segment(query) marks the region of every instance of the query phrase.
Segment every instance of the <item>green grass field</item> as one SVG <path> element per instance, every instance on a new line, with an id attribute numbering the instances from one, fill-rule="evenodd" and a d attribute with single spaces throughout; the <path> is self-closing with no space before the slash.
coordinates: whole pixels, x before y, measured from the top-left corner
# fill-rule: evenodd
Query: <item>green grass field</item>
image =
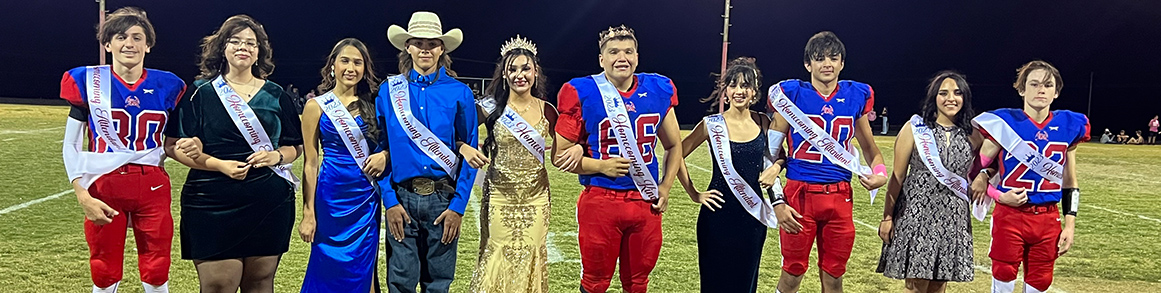
<path id="1" fill-rule="evenodd" d="M 91 289 L 82 222 L 84 216 L 66 180 L 60 153 L 67 107 L 0 105 L 0 194 L 0 292 L 87 292 Z M 1078 163 L 1084 198 L 1077 227 L 1077 240 L 1072 251 L 1058 261 L 1054 292 L 1161 292 L 1161 208 L 1161 181 L 1154 172 L 1161 163 L 1161 146 L 1113 146 L 1088 143 L 1080 146 Z M 665 242 L 650 285 L 652 292 L 698 292 L 695 224 L 698 208 L 677 186 L 663 224 Z M 550 170 L 553 190 L 553 212 L 550 227 L 550 288 L 552 292 L 577 292 L 580 269 L 574 207 L 580 188 L 575 176 Z M 848 292 L 901 292 L 903 283 L 874 273 L 881 245 L 874 228 L 881 216 L 882 200 L 870 206 L 866 190 L 856 190 L 855 220 L 858 233 L 844 286 Z M 469 208 L 459 246 L 459 260 L 452 292 L 466 292 L 478 255 L 478 208 Z M 289 252 L 284 255 L 276 280 L 276 292 L 297 292 L 304 274 L 310 247 L 294 236 Z M 977 221 L 973 227 L 977 268 L 975 282 L 950 284 L 948 292 L 989 292 L 988 225 Z M 180 259 L 178 239 L 175 235 L 170 285 L 173 292 L 197 292 L 197 275 L 190 261 Z M 769 230 L 760 273 L 759 292 L 773 292 L 779 272 L 778 243 L 775 230 Z M 709 182 L 711 161 L 704 146 L 687 160 L 694 182 L 704 187 Z M 136 266 L 135 250 L 130 233 L 122 292 L 141 292 Z M 171 160 L 166 166 L 173 179 L 173 215 L 178 217 L 180 187 L 189 169 Z M 819 292 L 817 267 L 811 267 L 803 284 L 802 292 Z M 890 161 L 893 137 L 877 137 L 877 142 Z M 621 291 L 615 277 L 612 292 Z"/>

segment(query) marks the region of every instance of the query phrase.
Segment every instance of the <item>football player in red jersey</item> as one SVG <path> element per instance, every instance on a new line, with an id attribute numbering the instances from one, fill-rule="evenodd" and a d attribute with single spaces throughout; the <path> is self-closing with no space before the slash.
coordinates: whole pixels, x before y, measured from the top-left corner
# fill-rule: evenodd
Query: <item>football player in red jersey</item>
<path id="1" fill-rule="evenodd" d="M 169 175 L 163 169 L 164 152 L 161 137 L 169 113 L 185 90 L 185 83 L 172 73 L 143 67 L 144 57 L 155 43 L 156 35 L 143 10 L 127 7 L 113 11 L 99 29 L 98 40 L 113 57 L 112 66 L 93 66 L 73 68 L 62 76 L 60 97 L 73 105 L 67 121 L 62 152 L 67 173 L 85 217 L 84 230 L 90 250 L 90 266 L 94 292 L 116 292 L 123 274 L 123 256 L 127 224 L 131 220 L 137 246 L 140 275 L 146 293 L 168 292 L 168 278 L 173 229 Z M 89 149 L 83 149 L 87 137 Z"/>

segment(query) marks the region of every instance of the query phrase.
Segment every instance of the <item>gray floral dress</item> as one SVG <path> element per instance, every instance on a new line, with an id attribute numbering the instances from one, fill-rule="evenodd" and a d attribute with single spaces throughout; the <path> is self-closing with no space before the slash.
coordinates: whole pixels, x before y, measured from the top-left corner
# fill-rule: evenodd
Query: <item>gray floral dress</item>
<path id="1" fill-rule="evenodd" d="M 888 277 L 898 279 L 912 278 L 945 281 L 967 282 L 973 280 L 973 252 L 970 209 L 969 203 L 955 195 L 948 187 L 937 181 L 921 160 L 917 149 L 912 151 L 909 163 L 909 173 L 904 182 L 894 210 L 894 235 L 884 246 L 876 271 Z M 943 164 L 948 170 L 966 178 L 973 157 L 969 134 L 958 128 L 935 125 L 932 129 Z M 950 139 L 944 139 L 950 133 Z"/>

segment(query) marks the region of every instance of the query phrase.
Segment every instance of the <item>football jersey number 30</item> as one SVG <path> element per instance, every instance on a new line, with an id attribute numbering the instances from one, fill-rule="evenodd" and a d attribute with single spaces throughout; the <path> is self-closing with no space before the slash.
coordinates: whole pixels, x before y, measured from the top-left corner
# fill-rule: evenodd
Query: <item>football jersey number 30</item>
<path id="1" fill-rule="evenodd" d="M 161 146 L 161 137 L 167 117 L 164 111 L 143 110 L 135 117 L 131 117 L 128 112 L 123 109 L 111 109 L 111 115 L 115 127 L 123 145 L 137 151 L 145 150 Z M 96 136 L 96 146 L 95 150 L 106 151 L 108 147 L 106 142 L 101 136 Z M 129 139 L 133 139 L 133 145 L 129 144 Z"/>
<path id="2" fill-rule="evenodd" d="M 657 126 L 660 121 L 660 114 L 654 113 L 649 114 L 642 114 L 637 117 L 633 124 L 637 140 L 641 150 L 640 153 L 645 164 L 653 163 L 654 158 L 653 148 L 657 131 Z M 599 145 L 601 153 L 619 157 L 620 153 L 618 144 L 615 133 L 612 131 L 611 122 L 607 117 L 599 123 L 600 130 L 604 135 L 599 141 Z"/>

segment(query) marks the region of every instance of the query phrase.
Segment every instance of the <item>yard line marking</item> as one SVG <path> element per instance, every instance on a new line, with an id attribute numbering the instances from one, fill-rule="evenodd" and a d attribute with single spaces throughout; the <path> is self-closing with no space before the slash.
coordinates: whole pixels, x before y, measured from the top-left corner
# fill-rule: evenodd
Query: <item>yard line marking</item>
<path id="1" fill-rule="evenodd" d="M 14 140 L 17 138 L 5 138 L 7 139 L 5 139 L 1 140 L 5 142 Z"/>
<path id="2" fill-rule="evenodd" d="M 554 238 L 559 236 L 572 237 L 577 237 L 578 233 L 576 232 L 565 232 L 561 233 L 549 232 L 547 238 L 548 264 L 564 262 L 569 263 L 578 263 L 581 261 L 578 259 L 565 259 L 563 255 L 560 251 L 555 244 Z"/>
<path id="3" fill-rule="evenodd" d="M 59 129 L 63 129 L 66 127 L 51 127 L 47 128 L 28 130 L 12 130 L 6 129 L 0 130 L 0 135 L 4 135 L 15 134 L 19 135 L 28 134 L 45 133 L 45 131 L 50 131 Z"/>
<path id="4" fill-rule="evenodd" d="M 691 166 L 697 169 L 708 173 L 712 173 L 712 171 L 708 169 L 707 169 L 695 164 L 687 164 L 687 166 Z"/>
<path id="5" fill-rule="evenodd" d="M 55 194 L 40 198 L 36 199 L 23 203 L 11 206 L 0 211 L 0 215 L 23 209 L 35 204 L 46 201 L 58 198 L 67 194 L 68 194 L 74 191 L 70 189 Z"/>
<path id="6" fill-rule="evenodd" d="M 479 196 L 472 196 L 469 200 L 469 212 L 476 213 L 480 212 L 481 207 Z M 479 217 L 477 215 L 475 223 L 476 231 L 481 231 L 481 225 Z"/>
<path id="7" fill-rule="evenodd" d="M 1158 219 L 1145 216 L 1136 214 L 1133 214 L 1125 212 L 1109 209 L 1091 204 L 1087 206 L 1112 213 L 1129 216 L 1132 217 L 1136 217 L 1145 220 L 1153 221 L 1161 224 L 1161 219 Z"/>

